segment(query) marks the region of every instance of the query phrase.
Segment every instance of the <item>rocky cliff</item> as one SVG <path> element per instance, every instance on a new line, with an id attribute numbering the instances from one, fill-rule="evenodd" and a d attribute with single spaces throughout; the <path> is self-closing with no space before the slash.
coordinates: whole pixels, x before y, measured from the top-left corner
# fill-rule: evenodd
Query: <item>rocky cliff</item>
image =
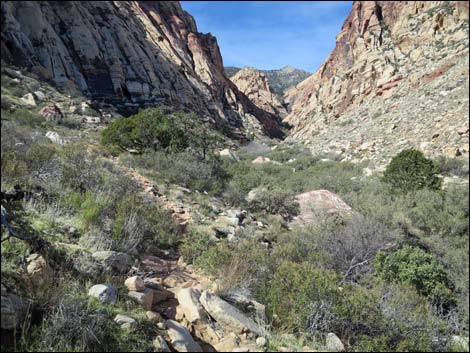
<path id="1" fill-rule="evenodd" d="M 282 135 L 277 117 L 256 107 L 225 77 L 223 64 L 215 36 L 198 33 L 194 19 L 182 9 L 178 2 L 168 1 L 102 1 L 98 2 L 48 1 L 2 1 L 2 28 L 1 49 L 3 62 L 26 68 L 61 87 L 76 88 L 97 102 L 108 103 L 122 111 L 132 112 L 141 107 L 164 103 L 178 108 L 196 111 L 204 118 L 220 126 L 228 126 L 241 132 L 264 133 L 278 138 Z"/>
<path id="2" fill-rule="evenodd" d="M 283 100 L 285 93 L 296 85 L 304 80 L 312 74 L 309 72 L 289 66 L 286 66 L 279 69 L 269 70 L 263 70 L 255 69 L 260 72 L 266 77 L 268 81 L 272 91 L 278 95 L 279 100 Z M 230 67 L 225 67 L 225 72 L 227 76 L 231 78 L 236 74 L 243 69 L 236 67 L 232 67 L 228 66 Z"/>
<path id="3" fill-rule="evenodd" d="M 379 1 L 356 1 L 336 40 L 336 46 L 327 59 L 315 73 L 287 93 L 287 101 L 291 106 L 291 111 L 285 120 L 294 126 L 292 138 L 301 140 L 313 147 L 343 154 L 345 159 L 355 159 L 356 151 L 367 156 L 381 154 L 384 159 L 392 149 L 408 146 L 419 147 L 430 153 L 448 151 L 455 155 L 468 152 L 468 132 L 458 133 L 468 129 L 468 2 L 436 1 L 391 2 Z"/>
<path id="4" fill-rule="evenodd" d="M 282 104 L 280 99 L 272 89 L 265 74 L 262 72 L 253 68 L 245 67 L 230 78 L 240 91 L 244 93 L 252 102 L 260 108 L 277 116 L 285 116 L 287 112 L 286 108 Z"/>

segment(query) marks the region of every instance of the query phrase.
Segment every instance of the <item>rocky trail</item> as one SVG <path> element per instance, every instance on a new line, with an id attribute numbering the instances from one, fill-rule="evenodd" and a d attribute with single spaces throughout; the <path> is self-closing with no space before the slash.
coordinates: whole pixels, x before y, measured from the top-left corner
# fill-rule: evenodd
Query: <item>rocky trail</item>
<path id="1" fill-rule="evenodd" d="M 148 178 L 144 176 L 134 169 L 125 166 L 119 163 L 118 159 L 114 157 L 106 158 L 106 159 L 127 175 L 131 177 L 142 189 L 145 194 L 149 195 L 157 200 L 161 205 L 172 213 L 174 221 L 184 230 L 188 224 L 192 221 L 191 211 L 182 203 L 178 203 L 174 200 L 170 200 L 166 195 L 162 193 L 154 183 Z"/>
<path id="2" fill-rule="evenodd" d="M 176 251 L 172 250 L 153 254 L 143 254 L 127 274 L 128 277 L 124 283 L 129 291 L 128 296 L 144 308 L 148 318 L 155 322 L 159 334 L 153 341 L 153 348 L 157 351 L 195 352 L 200 351 L 213 352 L 220 351 L 261 352 L 266 350 L 267 340 L 262 336 L 263 330 L 257 323 L 235 307 L 214 294 L 214 282 L 200 273 L 191 265 L 186 264 Z M 172 213 L 174 221 L 185 230 L 187 225 L 192 222 L 191 212 L 187 207 L 174 201 L 159 191 L 152 181 L 133 169 L 122 165 L 115 157 L 107 159 L 137 182 L 146 194 L 154 198 Z M 249 303 L 259 316 L 264 316 L 264 306 L 253 301 Z M 133 319 L 122 315 L 119 320 L 121 327 L 126 328 Z"/>

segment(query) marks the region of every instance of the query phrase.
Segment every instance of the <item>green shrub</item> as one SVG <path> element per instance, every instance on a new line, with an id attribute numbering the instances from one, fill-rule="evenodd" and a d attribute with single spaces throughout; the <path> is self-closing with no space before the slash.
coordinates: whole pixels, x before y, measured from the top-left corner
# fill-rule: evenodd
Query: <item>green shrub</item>
<path id="1" fill-rule="evenodd" d="M 439 156 L 436 161 L 436 163 L 439 167 L 440 173 L 444 175 L 455 175 L 461 177 L 469 177 L 469 167 L 468 160 L 465 161 L 457 158 L 451 158 L 444 156 Z"/>
<path id="2" fill-rule="evenodd" d="M 168 183 L 177 184 L 193 190 L 204 191 L 216 194 L 222 191 L 228 178 L 227 174 L 223 168 L 219 157 L 211 154 L 207 154 L 205 159 L 201 159 L 198 155 L 189 151 L 176 153 L 167 153 L 159 151 L 136 156 L 132 156 L 128 160 L 132 166 L 148 170 L 156 170 Z"/>
<path id="3" fill-rule="evenodd" d="M 2 108 L 1 114 L 2 120 L 8 120 L 16 123 L 20 125 L 23 125 L 31 127 L 39 127 L 45 123 L 43 119 L 36 113 L 29 110 L 25 108 L 20 108 L 13 110 L 3 110 Z"/>
<path id="4" fill-rule="evenodd" d="M 66 186 L 81 192 L 92 190 L 103 183 L 100 173 L 100 168 L 98 158 L 95 154 L 88 152 L 86 146 L 83 144 L 77 143 L 64 146 L 60 153 L 62 168 L 61 183 Z"/>
<path id="5" fill-rule="evenodd" d="M 198 257 L 194 262 L 196 266 L 200 268 L 206 273 L 210 275 L 214 276 L 218 274 L 220 269 L 230 263 L 233 257 L 233 253 L 226 243 L 222 243 L 215 246 L 209 248 Z"/>
<path id="6" fill-rule="evenodd" d="M 191 147 L 200 153 L 200 157 L 204 159 L 211 146 L 218 141 L 217 135 L 212 132 L 209 127 L 204 125 L 196 115 L 178 112 L 174 112 L 168 107 L 163 106 L 144 110 L 130 117 L 122 117 L 115 120 L 103 131 L 101 142 L 105 145 L 116 145 L 125 150 L 133 149 L 142 152 L 148 149 L 156 151 L 160 149 L 175 151 L 181 151 L 189 147 Z"/>
<path id="7" fill-rule="evenodd" d="M 287 192 L 277 189 L 272 190 L 268 190 L 260 191 L 257 195 L 255 199 L 251 202 L 249 206 L 251 211 L 256 212 L 266 212 L 270 214 L 281 214 L 284 218 L 289 219 L 299 214 L 299 206 L 294 197 Z"/>
<path id="8" fill-rule="evenodd" d="M 113 316 L 105 309 L 96 309 L 92 302 L 85 296 L 69 295 L 59 304 L 54 306 L 52 312 L 47 314 L 38 327 L 34 327 L 29 335 L 28 340 L 24 348 L 28 351 L 37 351 L 46 352 L 50 351 L 75 352 L 95 352 L 112 351 L 117 352 L 138 351 L 145 351 L 149 350 L 150 340 L 142 324 L 133 333 L 122 330 L 113 320 Z"/>
<path id="9" fill-rule="evenodd" d="M 306 263 L 301 264 L 285 261 L 279 267 L 276 271 L 270 287 L 267 300 L 268 304 L 267 306 L 268 312 L 274 319 L 278 326 L 285 329 L 306 329 L 309 320 L 314 311 L 312 306 L 317 302 L 327 299 L 330 303 L 336 301 L 338 296 L 338 289 L 335 282 L 337 278 L 333 273 L 326 272 L 311 265 Z"/>
<path id="10" fill-rule="evenodd" d="M 392 160 L 385 170 L 383 180 L 397 190 L 404 192 L 408 192 L 426 188 L 437 190 L 441 188 L 441 181 L 438 176 L 439 168 L 433 161 L 426 158 L 421 151 L 410 149 L 401 152 L 396 156 Z"/>
<path id="11" fill-rule="evenodd" d="M 186 262 L 191 264 L 209 248 L 211 243 L 210 238 L 207 234 L 196 232 L 192 232 L 185 236 L 179 248 L 181 254 Z"/>
<path id="12" fill-rule="evenodd" d="M 453 301 L 452 295 L 449 288 L 450 284 L 446 273 L 442 265 L 430 254 L 419 248 L 406 245 L 401 249 L 387 255 L 383 252 L 379 252 L 374 261 L 374 269 L 381 278 L 390 282 L 395 282 L 413 285 L 419 293 L 429 298 L 432 302 L 449 306 Z"/>

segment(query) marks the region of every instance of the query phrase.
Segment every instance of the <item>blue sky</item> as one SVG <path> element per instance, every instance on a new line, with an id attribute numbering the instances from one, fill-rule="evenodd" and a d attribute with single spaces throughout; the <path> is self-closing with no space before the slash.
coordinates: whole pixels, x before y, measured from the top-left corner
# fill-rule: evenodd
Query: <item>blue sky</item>
<path id="1" fill-rule="evenodd" d="M 290 65 L 313 73 L 326 58 L 335 45 L 335 38 L 348 14 L 352 6 L 352 1 L 198 1 L 181 1 L 182 7 L 195 18 L 199 31 L 205 33 L 209 32 L 216 36 L 220 47 L 225 66 L 250 66 L 260 69 L 275 69 Z"/>

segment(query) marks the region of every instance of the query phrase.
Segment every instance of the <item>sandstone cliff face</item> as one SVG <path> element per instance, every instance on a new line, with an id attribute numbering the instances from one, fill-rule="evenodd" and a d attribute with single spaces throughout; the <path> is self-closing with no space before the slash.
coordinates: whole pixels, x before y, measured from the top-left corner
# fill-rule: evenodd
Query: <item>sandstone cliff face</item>
<path id="1" fill-rule="evenodd" d="M 271 136 L 282 136 L 277 117 L 256 107 L 225 76 L 222 60 L 216 40 L 212 35 L 198 33 L 194 19 L 182 9 L 178 2 L 168 1 L 131 1 L 127 2 L 113 1 L 88 2 L 28 1 L 20 2 L 8 1 L 2 3 L 2 61 L 26 68 L 62 87 L 75 87 L 94 100 L 132 111 L 139 107 L 165 103 L 179 108 L 197 111 L 205 119 L 221 126 L 227 125 L 242 132 L 265 133 Z"/>
<path id="2" fill-rule="evenodd" d="M 267 78 L 264 73 L 253 68 L 245 67 L 230 78 L 240 91 L 244 93 L 255 105 L 264 110 L 278 116 L 282 116 L 286 115 L 287 111 L 276 94 L 271 88 Z"/>
<path id="3" fill-rule="evenodd" d="M 265 75 L 272 91 L 277 95 L 279 100 L 283 102 L 285 93 L 296 85 L 304 80 L 312 74 L 309 72 L 289 66 L 286 66 L 279 69 L 269 70 L 261 70 L 255 69 Z M 225 67 L 225 72 L 228 77 L 231 78 L 236 74 L 243 69 L 236 67 Z"/>
<path id="4" fill-rule="evenodd" d="M 468 85 L 468 71 L 464 70 L 468 63 L 468 2 L 449 2 L 445 1 L 415 2 L 356 1 L 337 38 L 336 46 L 327 59 L 315 73 L 288 92 L 286 100 L 291 106 L 291 111 L 285 120 L 294 126 L 292 138 L 302 140 L 313 146 L 321 146 L 351 156 L 351 145 L 360 146 L 365 141 L 375 144 L 377 153 L 383 153 L 388 148 L 379 141 L 372 141 L 381 133 L 371 134 L 379 122 L 371 116 L 379 117 L 384 115 L 393 120 L 395 139 L 410 140 L 403 143 L 401 148 L 429 140 L 428 135 L 435 135 L 442 126 L 454 131 L 467 124 L 468 110 L 468 92 L 459 91 Z M 433 153 L 450 146 L 464 148 L 465 142 L 455 133 L 451 139 L 428 141 Z M 390 129 L 381 126 L 382 141 Z M 416 126 L 416 134 L 409 136 Z M 452 92 L 456 92 L 451 102 Z"/>

